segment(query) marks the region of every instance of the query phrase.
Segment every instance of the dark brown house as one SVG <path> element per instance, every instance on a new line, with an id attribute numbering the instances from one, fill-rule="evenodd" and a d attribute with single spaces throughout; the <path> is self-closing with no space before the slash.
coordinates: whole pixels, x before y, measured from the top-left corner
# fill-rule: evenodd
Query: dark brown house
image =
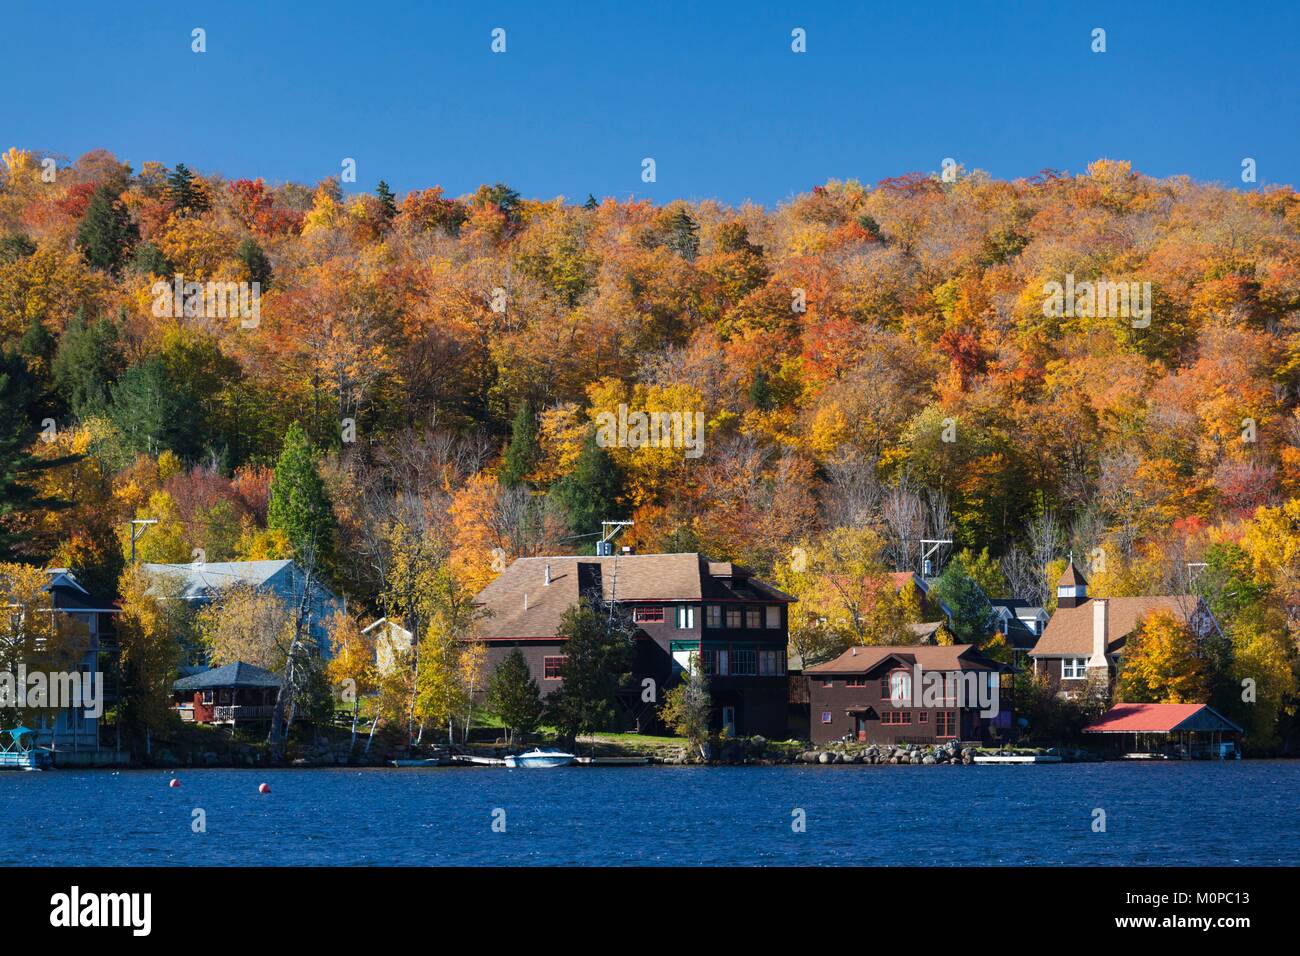
<path id="1" fill-rule="evenodd" d="M 980 653 L 973 645 L 855 646 L 831 661 L 806 669 L 810 701 L 810 739 L 816 744 L 845 739 L 873 743 L 941 743 L 947 740 L 983 741 L 1010 730 L 1012 709 L 1002 690 L 1002 675 L 1008 668 Z"/>
<path id="2" fill-rule="evenodd" d="M 786 658 L 790 596 L 752 576 L 746 569 L 696 553 L 519 558 L 477 596 L 476 603 L 488 612 L 479 626 L 479 637 L 486 642 L 489 673 L 514 648 L 520 648 L 544 696 L 560 687 L 560 671 L 565 655 L 564 640 L 557 635 L 563 613 L 585 595 L 598 594 L 627 608 L 636 627 L 632 687 L 623 701 L 624 725 L 639 732 L 658 730 L 657 711 L 664 691 L 678 681 L 694 657 L 708 676 L 714 708 L 713 726 L 736 735 L 786 736 L 788 696 Z M 642 700 L 647 679 L 653 681 L 654 701 Z"/>
<path id="3" fill-rule="evenodd" d="M 183 720 L 189 722 L 233 725 L 270 721 L 280 684 L 278 676 L 262 668 L 243 662 L 235 662 L 219 667 L 213 668 L 179 679 L 173 683 L 173 708 Z"/>
<path id="4" fill-rule="evenodd" d="M 1092 689 L 1107 692 L 1111 690 L 1119 668 L 1127 638 L 1148 615 L 1162 610 L 1186 625 L 1195 637 L 1203 638 L 1218 630 L 1218 624 L 1205 602 L 1194 595 L 1139 596 L 1101 599 L 1088 597 L 1086 578 L 1071 562 L 1057 584 L 1058 604 L 1039 639 L 1029 653 L 1035 673 L 1045 678 L 1060 697 L 1075 698 L 1084 696 Z"/>

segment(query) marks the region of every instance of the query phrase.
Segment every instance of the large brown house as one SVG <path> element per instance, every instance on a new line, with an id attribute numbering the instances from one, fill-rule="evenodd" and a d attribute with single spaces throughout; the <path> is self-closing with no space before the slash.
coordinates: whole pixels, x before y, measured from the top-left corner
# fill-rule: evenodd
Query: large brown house
<path id="1" fill-rule="evenodd" d="M 1165 611 L 1187 626 L 1196 637 L 1202 638 L 1218 630 L 1218 624 L 1205 602 L 1194 595 L 1170 595 L 1098 599 L 1088 597 L 1086 579 L 1071 562 L 1058 582 L 1058 606 L 1030 654 L 1035 673 L 1044 676 L 1062 697 L 1080 697 L 1092 687 L 1111 688 L 1122 656 L 1125 641 L 1145 617 L 1157 611 Z"/>
<path id="2" fill-rule="evenodd" d="M 694 553 L 636 555 L 627 553 L 608 556 L 554 556 L 517 559 L 475 598 L 487 614 L 480 623 L 479 636 L 486 642 L 489 673 L 515 648 L 520 648 L 544 696 L 558 688 L 566 648 L 558 632 L 563 613 L 586 595 L 598 594 L 627 608 L 636 627 L 632 689 L 623 700 L 625 726 L 643 732 L 658 729 L 657 712 L 664 691 L 680 678 L 695 654 L 708 677 L 714 708 L 713 727 L 738 735 L 785 736 L 787 723 L 786 653 L 788 630 L 788 605 L 796 599 L 752 576 L 745 568 Z M 646 678 L 654 682 L 654 701 L 643 701 Z"/>
<path id="3" fill-rule="evenodd" d="M 988 740 L 996 730 L 1010 728 L 1011 706 L 1001 690 L 1001 674 L 1008 668 L 980 653 L 973 644 L 956 645 L 854 646 L 833 660 L 807 669 L 811 716 L 810 737 L 814 744 L 846 739 L 875 743 L 931 743 L 949 740 Z M 927 695 L 923 686 L 928 673 L 942 675 L 944 692 Z M 980 695 L 993 706 L 979 706 Z"/>

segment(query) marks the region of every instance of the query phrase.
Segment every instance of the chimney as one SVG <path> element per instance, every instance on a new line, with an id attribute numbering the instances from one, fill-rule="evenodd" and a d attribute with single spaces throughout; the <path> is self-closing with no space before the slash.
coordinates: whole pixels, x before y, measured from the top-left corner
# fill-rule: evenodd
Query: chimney
<path id="1" fill-rule="evenodd" d="M 1087 668 L 1106 668 L 1108 664 L 1106 654 L 1108 643 L 1108 625 L 1107 614 L 1109 601 L 1102 599 L 1095 599 L 1091 602 L 1093 606 L 1092 654 L 1087 663 Z"/>
<path id="2" fill-rule="evenodd" d="M 850 652 L 851 656 L 856 656 L 857 652 L 857 648 L 858 647 L 855 646 L 851 647 Z"/>
<path id="3" fill-rule="evenodd" d="M 548 562 L 545 566 L 545 575 L 544 584 L 547 586 L 551 585 L 552 581 L 551 571 L 551 567 Z"/>
<path id="4" fill-rule="evenodd" d="M 526 613 L 528 610 L 528 596 L 526 591 L 523 596 L 523 609 Z"/>

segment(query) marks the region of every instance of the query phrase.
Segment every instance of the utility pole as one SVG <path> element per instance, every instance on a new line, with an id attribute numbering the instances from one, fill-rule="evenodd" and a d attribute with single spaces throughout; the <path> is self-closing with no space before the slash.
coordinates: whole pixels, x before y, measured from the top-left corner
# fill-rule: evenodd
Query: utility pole
<path id="1" fill-rule="evenodd" d="M 142 538 L 148 527 L 152 525 L 157 524 L 159 519 L 131 519 L 131 563 L 135 564 L 137 559 L 136 552 L 137 541 Z"/>

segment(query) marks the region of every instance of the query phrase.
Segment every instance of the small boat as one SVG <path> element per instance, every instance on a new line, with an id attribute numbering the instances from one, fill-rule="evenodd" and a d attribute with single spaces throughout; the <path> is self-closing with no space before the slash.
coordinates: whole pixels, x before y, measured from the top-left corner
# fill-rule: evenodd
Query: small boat
<path id="1" fill-rule="evenodd" d="M 505 760 L 506 766 L 514 768 L 546 768 L 567 766 L 574 761 L 575 755 L 557 750 L 542 750 L 537 748 L 521 754 L 507 756 Z"/>
<path id="2" fill-rule="evenodd" d="M 393 767 L 400 768 L 415 768 L 446 766 L 450 764 L 449 758 L 443 757 L 430 757 L 428 758 L 402 758 L 391 760 L 390 763 Z"/>

